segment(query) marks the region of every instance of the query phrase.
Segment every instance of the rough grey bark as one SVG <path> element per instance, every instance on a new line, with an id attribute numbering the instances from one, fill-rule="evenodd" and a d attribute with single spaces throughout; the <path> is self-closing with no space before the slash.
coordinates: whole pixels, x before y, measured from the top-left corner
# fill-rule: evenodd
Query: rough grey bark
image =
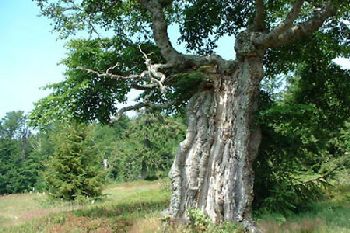
<path id="1" fill-rule="evenodd" d="M 222 72 L 218 69 L 207 73 L 209 82 L 202 87 L 200 92 L 193 96 L 188 105 L 188 128 L 185 140 L 181 143 L 170 173 L 172 181 L 172 196 L 169 212 L 172 217 L 178 219 L 186 218 L 186 210 L 193 208 L 202 209 L 214 222 L 229 221 L 243 222 L 252 232 L 251 219 L 251 208 L 253 196 L 253 186 L 254 176 L 252 168 L 252 164 L 257 154 L 260 138 L 260 131 L 253 121 L 257 105 L 257 98 L 259 90 L 259 83 L 263 76 L 263 61 L 262 56 L 263 52 L 253 46 L 250 41 L 251 33 L 241 33 L 236 42 L 236 51 L 238 59 L 230 73 Z"/>

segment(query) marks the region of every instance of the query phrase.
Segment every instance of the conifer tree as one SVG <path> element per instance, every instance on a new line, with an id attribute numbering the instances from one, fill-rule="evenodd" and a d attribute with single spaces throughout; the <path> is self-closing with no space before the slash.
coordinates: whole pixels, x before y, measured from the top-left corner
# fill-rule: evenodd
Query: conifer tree
<path id="1" fill-rule="evenodd" d="M 54 139 L 56 141 L 53 155 L 49 160 L 45 174 L 45 178 L 51 195 L 56 198 L 61 198 L 65 200 L 75 200 L 86 197 L 88 198 L 101 196 L 102 190 L 102 177 L 100 165 L 97 159 L 97 153 L 96 148 L 92 139 L 90 129 L 86 126 L 78 124 L 74 124 L 71 126 L 66 126 L 57 132 Z"/>

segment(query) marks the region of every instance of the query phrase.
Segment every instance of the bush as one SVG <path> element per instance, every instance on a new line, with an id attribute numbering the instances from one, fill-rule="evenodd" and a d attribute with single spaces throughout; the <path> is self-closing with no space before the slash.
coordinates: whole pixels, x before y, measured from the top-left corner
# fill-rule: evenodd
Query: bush
<path id="1" fill-rule="evenodd" d="M 196 209 L 194 208 L 188 210 L 188 214 L 189 220 L 190 221 L 189 226 L 191 230 L 191 233 L 200 233 L 204 232 L 209 233 L 243 233 L 244 231 L 242 227 L 235 224 L 231 222 L 224 222 L 220 224 L 216 224 L 212 223 L 208 216 L 203 213 L 200 209 Z"/>

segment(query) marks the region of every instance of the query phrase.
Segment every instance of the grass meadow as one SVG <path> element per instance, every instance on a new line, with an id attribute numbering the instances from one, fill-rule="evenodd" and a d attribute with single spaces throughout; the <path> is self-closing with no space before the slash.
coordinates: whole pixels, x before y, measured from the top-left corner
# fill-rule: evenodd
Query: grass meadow
<path id="1" fill-rule="evenodd" d="M 82 204 L 74 204 L 66 202 L 53 202 L 48 199 L 46 194 L 40 193 L 7 195 L 0 197 L 0 233 L 38 233 L 42 232 L 49 233 L 111 233 L 116 232 L 145 233 L 155 233 L 160 232 L 178 233 L 183 232 L 190 233 L 196 231 L 189 228 L 179 228 L 163 229 L 160 212 L 168 206 L 170 193 L 167 182 L 163 181 L 139 181 L 109 185 L 104 192 L 105 198 L 99 201 Z M 274 213 L 263 214 L 256 216 L 257 224 L 268 233 L 341 233 L 350 233 L 350 185 L 338 185 L 329 192 L 324 200 L 312 204 L 308 210 L 297 215 L 291 214 L 287 216 Z M 210 232 L 220 233 L 233 232 L 232 228 L 222 228 Z"/>

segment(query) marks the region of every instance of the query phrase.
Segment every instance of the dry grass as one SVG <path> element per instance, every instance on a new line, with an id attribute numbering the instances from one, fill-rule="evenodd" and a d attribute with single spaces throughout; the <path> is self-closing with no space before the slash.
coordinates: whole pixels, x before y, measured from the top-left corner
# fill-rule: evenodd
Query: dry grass
<path id="1" fill-rule="evenodd" d="M 280 232 L 289 233 L 306 233 L 319 232 L 324 228 L 325 224 L 322 220 L 318 219 L 306 219 L 299 222 L 296 222 L 290 221 L 280 224 L 275 221 L 262 221 L 258 224 L 261 229 L 263 229 L 264 232 L 269 233 L 282 233 Z"/>
<path id="2" fill-rule="evenodd" d="M 129 183 L 113 185 L 108 186 L 105 191 L 107 198 L 100 202 L 83 206 L 70 205 L 69 203 L 62 203 L 51 205 L 45 202 L 46 196 L 42 194 L 24 194 L 4 196 L 0 197 L 0 233 L 36 233 L 40 232 L 51 233 L 107 233 L 111 232 L 150 233 L 164 232 L 159 212 L 168 205 L 169 192 L 161 188 L 163 184 L 156 181 L 139 181 Z M 340 187 L 329 194 L 329 200 L 315 204 L 311 210 L 297 215 L 286 216 L 269 213 L 259 218 L 258 225 L 268 233 L 350 233 L 350 186 Z M 192 230 L 176 227 L 167 230 L 168 233 L 190 233 Z M 223 233 L 233 232 L 231 231 L 217 231 Z"/>
<path id="3" fill-rule="evenodd" d="M 72 210 L 66 206 L 58 206 L 46 207 L 43 203 L 47 198 L 45 194 L 35 193 L 37 194 L 18 194 L 2 196 L 0 198 L 0 210 L 1 208 L 0 217 L 0 226 L 6 226 L 17 225 L 25 222 L 32 219 L 40 217 L 46 216 L 51 213 L 56 213 L 64 211 L 68 211 Z"/>
<path id="4" fill-rule="evenodd" d="M 46 229 L 47 232 L 54 233 L 78 232 L 82 232 L 82 231 L 86 232 L 107 233 L 112 233 L 112 230 L 108 221 L 99 220 L 95 219 L 91 219 L 86 217 L 79 217 L 75 216 L 70 213 L 68 213 L 64 222 L 65 223 L 57 223 L 50 226 Z"/>
<path id="5" fill-rule="evenodd" d="M 160 217 L 150 217 L 146 219 L 140 219 L 135 221 L 132 226 L 128 232 L 131 233 L 151 233 L 160 232 L 161 230 L 161 220 L 158 218 Z"/>
<path id="6" fill-rule="evenodd" d="M 81 233 L 86 232 L 127 232 L 134 224 L 135 220 L 143 218 L 150 213 L 154 213 L 159 215 L 159 211 L 167 206 L 169 193 L 161 189 L 161 183 L 156 181 L 151 182 L 147 181 L 138 181 L 108 186 L 104 192 L 106 199 L 100 202 L 96 202 L 93 204 L 87 204 L 83 206 L 64 202 L 51 203 L 47 201 L 47 196 L 43 194 L 25 194 L 9 195 L 0 197 L 0 232 L 13 233 L 27 233 L 48 232 L 46 233 L 72 232 Z"/>

